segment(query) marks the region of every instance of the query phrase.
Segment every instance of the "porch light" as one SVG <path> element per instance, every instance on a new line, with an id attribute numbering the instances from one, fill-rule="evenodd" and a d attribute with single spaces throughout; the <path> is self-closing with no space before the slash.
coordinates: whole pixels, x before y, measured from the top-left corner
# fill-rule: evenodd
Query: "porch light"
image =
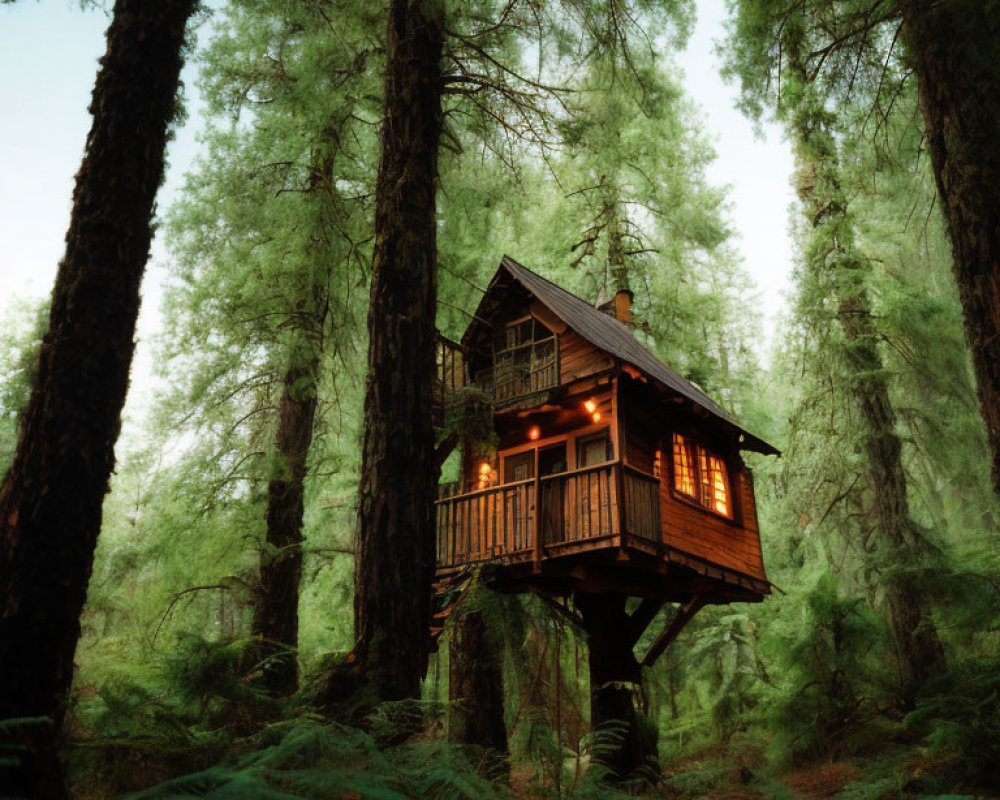
<path id="1" fill-rule="evenodd" d="M 587 413 L 592 414 L 596 412 L 597 407 L 597 403 L 592 399 L 588 399 L 584 405 Z"/>
<path id="2" fill-rule="evenodd" d="M 600 412 L 595 411 L 592 415 L 592 419 L 594 423 L 598 423 L 601 419 L 602 416 Z"/>
<path id="3" fill-rule="evenodd" d="M 478 484 L 478 488 L 483 489 L 488 488 L 492 481 L 492 469 L 489 462 L 483 461 L 479 467 Z"/>
<path id="4" fill-rule="evenodd" d="M 532 426 L 528 431 L 528 438 L 533 441 L 539 439 L 540 435 L 540 428 L 537 426 Z"/>

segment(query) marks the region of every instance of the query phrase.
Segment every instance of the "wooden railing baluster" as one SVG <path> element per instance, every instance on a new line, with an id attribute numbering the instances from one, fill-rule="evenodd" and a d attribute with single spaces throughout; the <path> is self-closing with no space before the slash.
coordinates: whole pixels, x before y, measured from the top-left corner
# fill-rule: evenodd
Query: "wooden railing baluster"
<path id="1" fill-rule="evenodd" d="M 438 564 L 445 567 L 495 558 L 514 556 L 529 560 L 538 559 L 538 544 L 549 547 L 602 539 L 625 533 L 656 543 L 660 540 L 659 503 L 659 479 L 619 462 L 610 462 L 556 474 L 443 497 L 437 501 L 436 539 Z M 549 519 L 548 525 L 561 520 L 562 529 L 553 528 L 550 539 L 540 542 L 543 519 Z M 545 503 L 555 503 L 559 506 L 546 516 Z M 548 555 L 542 549 L 542 561 Z"/>

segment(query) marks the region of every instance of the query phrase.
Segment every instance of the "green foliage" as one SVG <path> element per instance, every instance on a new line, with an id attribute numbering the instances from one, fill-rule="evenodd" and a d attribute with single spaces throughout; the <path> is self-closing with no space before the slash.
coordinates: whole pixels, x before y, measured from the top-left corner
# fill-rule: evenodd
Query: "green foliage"
<path id="1" fill-rule="evenodd" d="M 861 598 L 844 596 L 832 571 L 824 571 L 801 598 L 802 606 L 789 608 L 783 616 L 786 624 L 769 644 L 775 655 L 782 679 L 768 717 L 775 735 L 770 751 L 776 760 L 803 756 L 811 758 L 838 757 L 860 751 L 870 746 L 888 731 L 879 721 L 879 700 L 889 694 L 884 678 L 886 647 L 884 626 Z M 793 614 L 799 618 L 797 626 L 789 617 Z"/>
<path id="2" fill-rule="evenodd" d="M 27 404 L 33 384 L 42 337 L 47 329 L 49 306 L 48 302 L 33 306 L 22 301 L 13 303 L 0 331 L 0 475 L 4 474 L 13 458 L 17 441 L 19 416 Z"/>
<path id="3" fill-rule="evenodd" d="M 337 725 L 323 724 L 313 718 L 301 718 L 269 726 L 256 737 L 252 752 L 237 758 L 231 763 L 173 780 L 132 796 L 137 800 L 154 800 L 185 797 L 240 798 L 333 797 L 354 795 L 381 800 L 401 800 L 405 798 L 439 798 L 443 800 L 488 799 L 506 796 L 477 773 L 457 750 L 439 742 L 426 741 L 380 750 L 369 735 L 359 730 Z"/>
<path id="4" fill-rule="evenodd" d="M 963 662 L 941 683 L 928 687 L 928 694 L 904 720 L 904 725 L 910 730 L 921 733 L 932 753 L 953 753 L 959 755 L 957 768 L 962 774 L 958 777 L 992 788 L 1000 788 L 995 765 L 1000 762 L 1000 669 L 995 658 Z"/>

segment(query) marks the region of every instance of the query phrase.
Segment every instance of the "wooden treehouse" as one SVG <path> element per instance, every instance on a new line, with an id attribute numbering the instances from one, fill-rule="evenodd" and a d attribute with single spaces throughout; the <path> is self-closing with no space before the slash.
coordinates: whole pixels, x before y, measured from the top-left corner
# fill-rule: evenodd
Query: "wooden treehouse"
<path id="1" fill-rule="evenodd" d="M 592 645 L 630 651 L 663 604 L 677 601 L 682 607 L 640 662 L 651 664 L 699 608 L 707 604 L 760 601 L 771 591 L 763 564 L 751 473 L 740 458 L 743 450 L 776 454 L 778 450 L 749 432 L 711 398 L 641 346 L 630 329 L 630 293 L 622 292 L 602 307 L 591 305 L 505 256 L 461 341 L 439 348 L 439 408 L 446 404 L 445 389 L 471 383 L 492 398 L 496 445 L 482 452 L 464 445 L 459 481 L 440 486 L 436 519 L 438 588 L 445 591 L 473 565 L 487 564 L 490 586 L 500 591 L 533 591 L 578 619 L 589 633 Z M 604 671 L 611 680 L 630 679 L 621 666 Z M 626 598 L 642 598 L 630 616 L 625 613 Z M 573 607 L 556 602 L 572 596 Z M 616 637 L 615 626 L 628 632 Z"/>

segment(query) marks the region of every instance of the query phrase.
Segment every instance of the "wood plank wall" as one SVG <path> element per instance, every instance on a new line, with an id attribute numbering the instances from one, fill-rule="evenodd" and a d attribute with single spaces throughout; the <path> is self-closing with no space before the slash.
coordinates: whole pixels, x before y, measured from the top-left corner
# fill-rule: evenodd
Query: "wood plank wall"
<path id="1" fill-rule="evenodd" d="M 560 383 L 564 385 L 588 376 L 611 369 L 613 365 L 612 358 L 575 332 L 567 329 L 560 337 Z"/>
<path id="2" fill-rule="evenodd" d="M 662 456 L 659 496 L 662 540 L 668 546 L 718 565 L 756 578 L 765 579 L 751 477 L 746 474 L 742 459 L 731 457 L 719 446 L 716 452 L 728 458 L 736 520 L 729 520 L 675 495 L 672 489 L 672 434 L 676 426 L 689 436 L 692 419 L 681 420 L 679 407 L 659 400 L 642 383 L 623 376 L 621 380 L 621 414 L 627 463 L 649 473 L 653 473 L 653 460 L 658 447 Z M 699 420 L 696 425 L 711 426 L 711 420 Z M 706 434 L 718 434 L 717 430 L 705 430 Z"/>

